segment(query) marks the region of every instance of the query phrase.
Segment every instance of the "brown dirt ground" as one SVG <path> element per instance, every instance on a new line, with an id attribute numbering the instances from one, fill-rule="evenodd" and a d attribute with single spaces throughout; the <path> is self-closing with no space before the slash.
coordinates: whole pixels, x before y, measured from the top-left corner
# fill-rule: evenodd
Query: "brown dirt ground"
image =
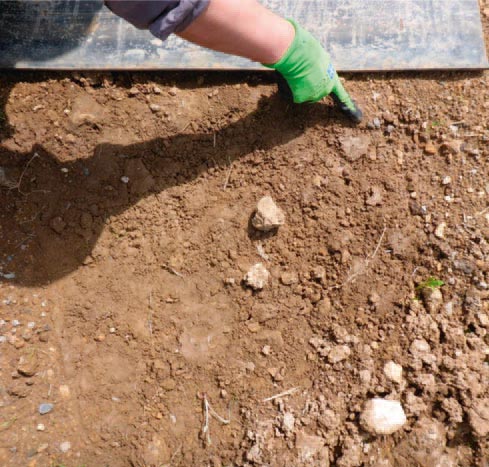
<path id="1" fill-rule="evenodd" d="M 489 73 L 364 74 L 348 77 L 348 86 L 366 112 L 366 123 L 353 128 L 326 103 L 294 108 L 277 97 L 275 85 L 264 74 L 52 74 L 10 73 L 0 76 L 1 117 L 0 176 L 0 300 L 0 436 L 0 464 L 14 466 L 278 466 L 434 466 L 489 466 L 489 168 Z M 375 396 L 401 400 L 409 422 L 394 435 L 374 437 L 363 430 L 358 420 L 365 402 Z M 272 234 L 259 234 L 249 225 L 257 200 L 269 193 L 286 212 L 286 224 Z M 249 266 L 262 261 L 271 272 L 270 284 L 261 292 L 252 292 L 240 283 Z M 417 300 L 416 286 L 432 275 L 444 281 L 442 302 Z M 404 366 L 401 384 L 387 380 L 382 369 L 389 359 Z M 205 399 L 229 424 L 210 416 L 210 439 L 202 434 Z M 40 403 L 53 403 L 55 409 L 43 416 L 37 412 Z M 346 346 L 350 355 L 336 363 L 332 355 Z M 262 400 L 292 388 L 297 391 L 271 402 Z M 430 347 L 420 352 L 418 339 Z"/>

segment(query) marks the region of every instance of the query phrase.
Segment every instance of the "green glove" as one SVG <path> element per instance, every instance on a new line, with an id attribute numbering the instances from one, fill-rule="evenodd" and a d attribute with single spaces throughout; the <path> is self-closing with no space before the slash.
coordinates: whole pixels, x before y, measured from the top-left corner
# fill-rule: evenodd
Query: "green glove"
<path id="1" fill-rule="evenodd" d="M 293 20 L 289 20 L 295 29 L 295 38 L 283 57 L 276 64 L 263 64 L 267 67 L 274 69 L 280 73 L 286 81 L 291 91 L 295 103 L 316 102 L 331 94 L 335 102 L 345 114 L 355 122 L 359 122 L 362 117 L 362 113 L 346 91 L 340 81 L 329 55 L 315 38 Z"/>

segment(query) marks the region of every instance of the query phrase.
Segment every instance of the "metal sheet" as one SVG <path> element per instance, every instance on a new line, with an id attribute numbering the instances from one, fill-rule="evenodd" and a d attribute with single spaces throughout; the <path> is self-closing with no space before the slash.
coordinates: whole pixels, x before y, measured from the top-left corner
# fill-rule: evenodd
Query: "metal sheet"
<path id="1" fill-rule="evenodd" d="M 282 15 L 295 18 L 316 35 L 330 52 L 338 69 L 345 71 L 427 69 L 457 69 L 486 68 L 487 64 L 478 0 L 264 0 L 263 3 Z M 202 49 L 173 37 L 163 43 L 145 31 L 140 31 L 110 13 L 99 0 L 0 0 L 0 68 L 75 69 L 249 69 L 260 68 L 259 64 Z"/>

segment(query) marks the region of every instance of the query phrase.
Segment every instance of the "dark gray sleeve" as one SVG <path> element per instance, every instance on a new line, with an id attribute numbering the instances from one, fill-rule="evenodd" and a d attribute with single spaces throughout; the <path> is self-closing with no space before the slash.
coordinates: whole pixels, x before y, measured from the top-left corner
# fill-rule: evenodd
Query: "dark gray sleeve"
<path id="1" fill-rule="evenodd" d="M 211 0 L 104 0 L 107 7 L 119 16 L 141 29 L 148 29 L 157 37 L 164 40 L 172 33 L 182 31 L 194 21 L 200 14 L 204 12 Z"/>

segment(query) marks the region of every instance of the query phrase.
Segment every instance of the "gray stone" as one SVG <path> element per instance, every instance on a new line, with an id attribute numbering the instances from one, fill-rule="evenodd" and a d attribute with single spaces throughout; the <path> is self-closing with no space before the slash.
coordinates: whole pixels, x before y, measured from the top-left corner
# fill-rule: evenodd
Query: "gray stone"
<path id="1" fill-rule="evenodd" d="M 50 413 L 53 410 L 54 406 L 53 404 L 49 403 L 41 403 L 39 407 L 39 412 L 42 416 L 43 415 Z"/>

